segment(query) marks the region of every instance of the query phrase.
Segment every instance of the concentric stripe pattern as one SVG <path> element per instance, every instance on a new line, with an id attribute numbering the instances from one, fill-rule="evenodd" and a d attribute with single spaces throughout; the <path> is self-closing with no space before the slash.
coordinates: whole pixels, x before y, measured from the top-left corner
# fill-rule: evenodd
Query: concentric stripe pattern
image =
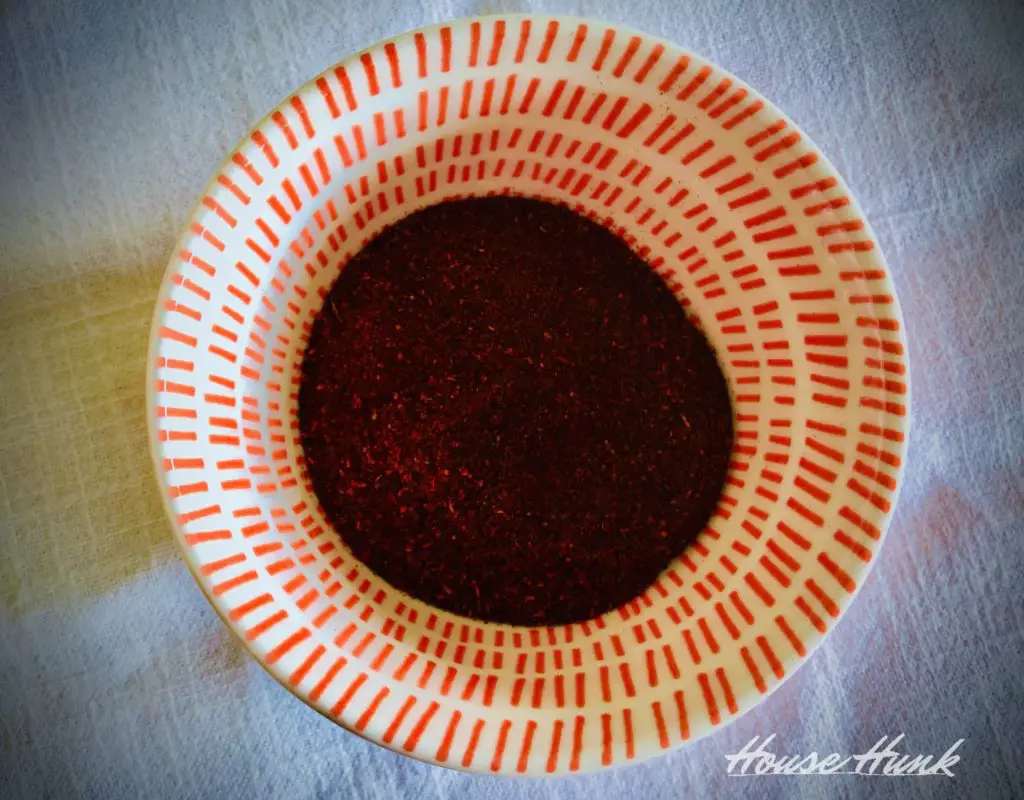
<path id="1" fill-rule="evenodd" d="M 352 730 L 419 758 L 476 771 L 537 774 L 587 771 L 646 757 L 706 733 L 749 707 L 793 671 L 847 605 L 875 555 L 895 497 L 907 430 L 908 382 L 899 310 L 884 262 L 842 182 L 792 124 L 752 92 L 704 61 L 662 42 L 613 27 L 561 18 L 511 16 L 462 21 L 407 35 L 342 62 L 288 99 L 239 146 L 207 189 L 171 264 L 154 326 L 149 392 L 158 473 L 189 563 L 215 606 L 269 669 L 295 693 Z M 561 202 L 615 230 L 661 275 L 718 350 L 733 393 L 737 438 L 727 485 L 716 514 L 696 544 L 637 599 L 597 620 L 558 628 L 511 628 L 455 618 L 395 592 L 351 557 L 318 509 L 304 473 L 296 419 L 298 368 L 318 306 L 345 261 L 384 226 L 417 208 L 456 196 L 512 193 Z"/>

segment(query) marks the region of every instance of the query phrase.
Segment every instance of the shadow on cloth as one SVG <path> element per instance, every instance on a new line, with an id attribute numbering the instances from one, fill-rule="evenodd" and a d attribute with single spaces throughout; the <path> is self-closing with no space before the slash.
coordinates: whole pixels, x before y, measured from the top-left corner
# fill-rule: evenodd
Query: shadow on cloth
<path id="1" fill-rule="evenodd" d="M 119 586 L 126 578 L 174 556 L 173 542 L 154 482 L 146 434 L 144 387 L 149 324 L 164 264 L 143 268 L 82 270 L 74 280 L 4 294 L 0 300 L 0 417 L 0 507 L 3 518 L 3 556 L 0 560 L 0 603 L 17 616 L 41 607 L 81 600 Z"/>

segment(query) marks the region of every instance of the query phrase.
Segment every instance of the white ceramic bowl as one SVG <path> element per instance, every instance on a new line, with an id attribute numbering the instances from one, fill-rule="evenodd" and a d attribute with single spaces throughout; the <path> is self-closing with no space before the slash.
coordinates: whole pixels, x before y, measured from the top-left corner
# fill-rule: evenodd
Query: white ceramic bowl
<path id="1" fill-rule="evenodd" d="M 648 757 L 706 734 L 756 704 L 800 664 L 851 600 L 877 553 L 900 479 L 908 420 L 908 377 L 901 316 L 885 263 L 851 194 L 826 160 L 792 122 L 741 82 L 679 47 L 614 25 L 560 17 L 498 16 L 463 20 L 403 35 L 345 60 L 287 98 L 228 158 L 202 197 L 168 267 L 153 325 L 148 390 L 151 442 L 160 486 L 186 560 L 211 603 L 262 664 L 294 694 L 349 729 L 413 757 L 468 770 L 537 775 L 589 771 Z M 401 594 L 356 562 L 323 518 L 302 469 L 296 415 L 298 368 L 321 299 L 348 257 L 384 226 L 421 207 L 457 196 L 508 191 L 560 201 L 613 227 L 664 276 L 720 355 L 734 399 L 736 446 L 720 508 L 696 544 L 636 600 L 591 622 L 551 628 L 515 628 L 459 618 Z"/>

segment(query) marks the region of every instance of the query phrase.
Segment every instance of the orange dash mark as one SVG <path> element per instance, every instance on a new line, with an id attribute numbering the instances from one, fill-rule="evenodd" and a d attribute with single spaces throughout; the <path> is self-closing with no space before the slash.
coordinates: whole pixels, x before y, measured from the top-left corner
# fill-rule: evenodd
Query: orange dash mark
<path id="1" fill-rule="evenodd" d="M 356 147 L 359 160 L 365 160 L 367 156 L 367 152 L 362 130 L 361 125 L 353 125 L 352 132 Z"/>
<path id="2" fill-rule="evenodd" d="M 253 286 L 258 287 L 259 285 L 259 279 L 243 262 L 239 261 L 236 264 L 236 268 Z"/>
<path id="3" fill-rule="evenodd" d="M 537 91 L 540 81 L 538 78 L 532 78 L 529 84 L 520 105 L 519 110 L 519 114 L 526 114 L 529 110 Z"/>
<path id="4" fill-rule="evenodd" d="M 253 641 L 280 622 L 287 618 L 288 614 L 283 610 L 279 610 L 259 623 L 254 626 L 246 632 L 245 637 L 247 641 Z"/>
<path id="5" fill-rule="evenodd" d="M 731 87 L 732 83 L 730 79 L 726 78 L 721 81 L 713 90 L 700 101 L 698 107 L 703 110 L 708 110 L 714 103 L 718 101 L 725 92 Z"/>
<path id="6" fill-rule="evenodd" d="M 753 678 L 755 686 L 759 693 L 763 694 L 767 691 L 767 687 L 760 671 L 750 654 L 748 648 L 744 646 L 740 650 L 741 655 L 748 670 Z"/>
<path id="7" fill-rule="evenodd" d="M 520 36 L 518 45 L 515 56 L 515 63 L 521 63 L 524 58 L 529 39 L 532 24 L 529 19 L 525 19 L 521 22 L 520 29 Z"/>
<path id="8" fill-rule="evenodd" d="M 502 721 L 500 728 L 495 750 L 490 766 L 491 772 L 496 772 L 500 771 L 504 751 L 506 746 L 509 731 L 512 725 L 511 721 L 506 719 Z"/>
<path id="9" fill-rule="evenodd" d="M 680 142 L 691 134 L 695 128 L 691 123 L 688 123 L 673 134 L 658 150 L 659 154 L 664 155 L 668 153 Z M 685 189 L 680 191 L 683 196 L 687 193 Z"/>
<path id="10" fill-rule="evenodd" d="M 497 20 L 494 26 L 492 43 L 487 62 L 487 66 L 494 66 L 499 59 L 502 46 L 505 34 L 506 24 L 504 20 Z"/>
<path id="11" fill-rule="evenodd" d="M 676 96 L 678 100 L 686 100 L 704 83 L 711 73 L 711 67 L 704 66 Z"/>
<path id="12" fill-rule="evenodd" d="M 311 701 L 317 702 L 338 673 L 348 662 L 345 657 L 339 657 L 326 672 L 318 683 L 311 691 L 309 696 Z"/>
<path id="13" fill-rule="evenodd" d="M 260 148 L 271 167 L 276 168 L 279 164 L 279 160 L 272 146 L 261 131 L 258 130 L 253 133 L 251 137 L 254 143 Z"/>
<path id="14" fill-rule="evenodd" d="M 408 673 L 411 668 L 414 664 L 418 657 L 415 653 L 410 653 L 402 663 L 395 671 L 393 675 L 395 680 L 402 681 Z"/>
<path id="15" fill-rule="evenodd" d="M 558 29 L 559 24 L 557 20 L 551 20 L 548 24 L 540 52 L 538 56 L 538 63 L 547 63 Z"/>
<path id="16" fill-rule="evenodd" d="M 331 174 L 326 161 L 325 155 L 322 148 L 317 148 L 314 153 L 315 160 L 322 180 L 325 185 L 326 185 L 330 182 Z"/>
<path id="17" fill-rule="evenodd" d="M 427 77 L 427 53 L 425 36 L 421 33 L 416 33 L 414 38 L 418 64 L 418 74 L 421 79 Z"/>
<path id="18" fill-rule="evenodd" d="M 389 686 L 383 686 L 361 715 L 357 721 L 355 727 L 357 731 L 361 731 L 365 729 L 378 709 L 380 705 L 390 692 Z"/>
<path id="19" fill-rule="evenodd" d="M 340 716 L 351 701 L 355 694 L 367 679 L 366 673 L 360 673 L 352 682 L 341 696 L 335 705 L 331 709 L 332 716 Z"/>
<path id="20" fill-rule="evenodd" d="M 455 710 L 452 715 L 443 738 L 436 755 L 436 760 L 442 763 L 446 762 L 449 756 L 453 740 L 462 716 L 461 711 Z"/>
<path id="21" fill-rule="evenodd" d="M 291 215 L 276 196 L 270 195 L 267 201 L 268 204 L 283 222 L 287 224 L 291 221 Z"/>
<path id="22" fill-rule="evenodd" d="M 824 592 L 813 579 L 807 579 L 804 584 L 818 600 L 830 616 L 834 618 L 839 616 L 839 609 L 837 604 L 827 595 Z"/>
<path id="23" fill-rule="evenodd" d="M 286 141 L 291 149 L 295 150 L 298 146 L 298 141 L 287 120 L 281 111 L 275 111 L 272 115 L 272 120 L 278 127 L 284 136 Z"/>
<path id="24" fill-rule="evenodd" d="M 346 102 L 350 110 L 355 110 L 357 106 L 351 81 L 344 66 L 336 68 L 335 73 L 342 87 Z"/>
<path id="25" fill-rule="evenodd" d="M 785 165 L 774 170 L 773 175 L 777 178 L 781 178 L 785 177 L 799 169 L 804 169 L 818 162 L 818 156 L 814 153 L 809 153 Z M 830 247 L 838 247 L 838 245 L 833 245 Z M 870 245 L 867 249 L 871 249 Z"/>
<path id="26" fill-rule="evenodd" d="M 236 227 L 237 223 L 236 219 L 224 209 L 222 205 L 211 197 L 207 196 L 202 199 L 202 204 L 211 210 L 226 224 L 232 229 Z"/>
<path id="27" fill-rule="evenodd" d="M 468 744 L 461 763 L 463 767 L 468 767 L 472 764 L 481 733 L 485 723 L 483 719 L 478 719 L 473 728 L 471 734 Z"/>
<path id="28" fill-rule="evenodd" d="M 296 96 L 290 100 L 292 106 L 298 115 L 303 126 L 303 129 L 308 139 L 313 139 L 315 135 L 315 131 L 304 103 L 300 97 Z"/>
<path id="29" fill-rule="evenodd" d="M 266 664 L 274 664 L 288 652 L 311 635 L 308 628 L 303 627 L 289 636 L 277 646 L 267 653 L 266 660 Z"/>
<path id="30" fill-rule="evenodd" d="M 616 100 L 608 114 L 602 123 L 602 127 L 606 130 L 610 130 L 618 118 L 628 101 L 627 97 L 621 97 L 617 100 Z"/>
<path id="31" fill-rule="evenodd" d="M 319 193 L 319 188 L 316 183 L 308 164 L 303 164 L 299 166 L 299 172 L 307 189 L 312 197 L 316 197 Z"/>
<path id="32" fill-rule="evenodd" d="M 779 139 L 760 151 L 754 154 L 755 161 L 762 162 L 772 157 L 782 151 L 791 147 L 800 141 L 800 135 L 794 132 Z"/>
<path id="33" fill-rule="evenodd" d="M 326 651 L 325 645 L 317 645 L 317 646 L 303 662 L 288 678 L 290 686 L 298 686 Z"/>
<path id="34" fill-rule="evenodd" d="M 195 347 L 197 343 L 196 338 L 165 326 L 160 328 L 159 336 L 162 338 L 172 340 L 191 347 Z"/>
<path id="35" fill-rule="evenodd" d="M 232 162 L 241 168 L 253 183 L 258 186 L 262 184 L 262 176 L 258 173 L 245 156 L 240 153 L 235 153 L 232 157 Z"/>
<path id="36" fill-rule="evenodd" d="M 517 765 L 517 772 L 525 772 L 526 770 L 534 736 L 537 726 L 537 722 L 533 720 L 528 720 L 522 743 L 519 757 Z"/>
<path id="37" fill-rule="evenodd" d="M 264 593 L 236 607 L 229 612 L 229 618 L 233 621 L 239 620 L 252 611 L 272 601 L 272 596 L 268 593 Z"/>
<path id="38" fill-rule="evenodd" d="M 335 99 L 332 91 L 326 79 L 322 77 L 317 79 L 316 84 L 326 104 L 331 117 L 335 119 L 340 116 L 340 110 Z"/>
<path id="39" fill-rule="evenodd" d="M 407 752 L 413 751 L 417 746 L 424 732 L 440 706 L 438 702 L 432 701 L 424 713 L 413 728 L 403 745 L 403 749 Z"/>
<path id="40" fill-rule="evenodd" d="M 727 120 L 723 125 L 724 129 L 729 130 L 757 114 L 764 106 L 763 100 L 756 100 L 744 109 Z"/>
<path id="41" fill-rule="evenodd" d="M 652 704 L 652 711 L 654 716 L 659 737 L 659 744 L 664 749 L 669 747 L 670 742 L 666 725 L 663 715 L 660 702 L 654 701 Z"/>
<path id="42" fill-rule="evenodd" d="M 478 62 L 481 33 L 481 25 L 479 21 L 475 21 L 471 23 L 470 32 L 470 50 L 468 66 L 471 68 L 476 67 Z"/>
<path id="43" fill-rule="evenodd" d="M 561 743 L 561 739 L 564 726 L 564 720 L 558 719 L 554 724 L 551 742 L 545 769 L 549 773 L 553 773 L 557 768 L 557 761 Z"/>
<path id="44" fill-rule="evenodd" d="M 581 715 L 577 715 L 574 721 L 573 740 L 569 768 L 571 772 L 579 771 L 580 766 L 580 760 L 583 743 L 583 737 L 585 722 L 585 717 Z"/>
<path id="45" fill-rule="evenodd" d="M 716 119 L 721 116 L 724 112 L 732 108 L 741 102 L 747 97 L 748 93 L 747 89 L 740 88 L 731 95 L 724 101 L 709 111 L 709 115 L 712 119 Z"/>
<path id="46" fill-rule="evenodd" d="M 452 33 L 451 28 L 446 26 L 441 28 L 440 33 L 442 46 L 441 63 L 441 72 L 448 73 L 451 68 Z"/>
<path id="47" fill-rule="evenodd" d="M 600 49 L 592 65 L 593 71 L 599 71 L 602 67 L 614 40 L 615 36 L 614 30 L 608 28 L 604 34 Z"/>
<path id="48" fill-rule="evenodd" d="M 689 65 L 689 57 L 684 55 L 680 57 L 667 74 L 658 87 L 659 91 L 666 92 L 672 88 L 680 76 L 685 72 Z"/>
<path id="49" fill-rule="evenodd" d="M 387 140 L 384 117 L 382 112 L 375 113 L 373 118 L 376 140 L 376 144 L 379 146 L 386 144 Z"/>
<path id="50" fill-rule="evenodd" d="M 713 725 L 718 725 L 721 720 L 718 706 L 714 696 L 707 673 L 700 673 L 698 677 L 702 692 L 709 714 L 709 719 Z"/>
<path id="51" fill-rule="evenodd" d="M 445 123 L 447 112 L 447 107 L 449 95 L 449 86 L 442 86 L 439 91 L 439 97 L 436 127 L 442 127 Z"/>
<path id="52" fill-rule="evenodd" d="M 393 645 L 387 643 L 376 656 L 370 664 L 370 668 L 378 672 L 394 649 Z"/>
<path id="53" fill-rule="evenodd" d="M 339 135 L 335 135 L 334 140 L 337 149 L 345 167 L 350 167 L 354 162 L 347 146 L 343 138 Z"/>
<path id="54" fill-rule="evenodd" d="M 379 85 L 376 73 L 376 68 L 370 53 L 364 53 L 359 57 L 367 80 L 369 92 L 371 96 L 376 96 L 380 91 Z"/>
<path id="55" fill-rule="evenodd" d="M 186 543 L 191 546 L 211 541 L 218 541 L 230 539 L 232 534 L 227 530 L 217 530 L 215 531 L 198 532 L 193 534 L 187 534 L 184 536 Z"/>
<path id="56" fill-rule="evenodd" d="M 194 223 L 190 226 L 190 230 L 216 249 L 221 252 L 225 251 L 225 246 L 223 242 L 215 236 L 207 229 L 198 223 Z"/>
<path id="57" fill-rule="evenodd" d="M 680 733 L 682 739 L 687 740 L 690 734 L 688 720 L 684 696 L 682 690 L 677 690 L 674 694 L 674 699 L 676 704 Z"/>
<path id="58" fill-rule="evenodd" d="M 756 641 L 764 654 L 776 677 L 780 679 L 784 677 L 785 673 L 783 668 L 767 640 L 764 636 L 759 636 Z"/>
<path id="59" fill-rule="evenodd" d="M 823 192 L 836 186 L 838 182 L 835 178 L 828 178 L 806 184 L 791 190 L 790 194 L 792 198 L 797 199 L 801 198 L 813 192 Z M 846 198 L 839 198 L 847 201 L 847 202 L 840 205 L 848 205 L 848 199 Z"/>
<path id="60" fill-rule="evenodd" d="M 664 51 L 664 46 L 658 43 L 652 50 L 647 59 L 638 71 L 634 76 L 633 81 L 639 84 L 644 82 L 651 70 L 657 63 L 660 59 Z"/>
<path id="61" fill-rule="evenodd" d="M 385 54 L 389 65 L 392 85 L 395 89 L 401 87 L 402 83 L 399 61 L 396 46 L 390 42 L 384 45 Z"/>
<path id="62" fill-rule="evenodd" d="M 611 764 L 612 760 L 612 739 L 611 716 L 608 712 L 601 715 L 602 731 L 602 752 L 601 761 L 602 765 L 607 766 Z"/>
<path id="63" fill-rule="evenodd" d="M 766 606 L 771 607 L 774 605 L 774 598 L 767 591 L 761 583 L 753 573 L 749 573 L 744 577 L 747 583 L 754 591 Z"/>
<path id="64" fill-rule="evenodd" d="M 613 75 L 617 78 L 621 77 L 630 62 L 638 50 L 641 42 L 640 37 L 634 35 L 630 40 L 619 61 L 613 69 Z"/>
<path id="65" fill-rule="evenodd" d="M 265 236 L 272 247 L 277 247 L 280 242 L 279 238 L 264 220 L 258 217 L 255 222 L 257 226 Z M 245 241 L 255 251 L 255 247 L 250 238 Z M 268 256 L 262 260 L 269 261 L 271 257 Z"/>
<path id="66" fill-rule="evenodd" d="M 287 178 L 282 181 L 282 188 L 292 204 L 293 208 L 297 211 L 302 208 L 302 203 L 296 190 L 290 179 Z"/>
<path id="67" fill-rule="evenodd" d="M 639 125 L 643 123 L 653 110 L 649 104 L 644 103 L 619 130 L 616 135 L 620 138 L 627 138 Z"/>
<path id="68" fill-rule="evenodd" d="M 490 79 L 485 82 L 483 97 L 480 108 L 480 115 L 485 117 L 490 115 L 491 105 L 493 97 L 494 85 L 494 79 Z"/>
<path id="69" fill-rule="evenodd" d="M 424 90 L 419 93 L 418 102 L 418 120 L 417 129 L 422 132 L 427 129 L 428 99 L 428 93 Z"/>
<path id="70" fill-rule="evenodd" d="M 564 90 L 566 83 L 565 79 L 560 79 L 555 85 L 542 111 L 542 115 L 546 117 L 552 114 Z"/>
<path id="71" fill-rule="evenodd" d="M 566 60 L 573 64 L 577 59 L 586 37 L 588 28 L 586 24 L 582 23 L 577 28 L 574 39 Z"/>
<path id="72" fill-rule="evenodd" d="M 382 741 L 389 744 L 394 738 L 411 708 L 416 704 L 417 700 L 415 696 L 409 696 L 399 710 L 382 737 Z"/>
<path id="73" fill-rule="evenodd" d="M 623 723 L 625 743 L 626 758 L 632 760 L 635 756 L 635 746 L 632 719 L 632 710 L 626 707 L 623 711 Z"/>
<path id="74" fill-rule="evenodd" d="M 775 618 L 776 624 L 786 637 L 798 655 L 802 656 L 806 655 L 806 650 L 801 641 L 794 633 L 785 618 L 780 615 Z"/>
<path id="75" fill-rule="evenodd" d="M 629 697 L 633 697 L 636 693 L 628 663 L 624 662 L 619 665 L 621 679 L 623 683 L 626 694 Z"/>

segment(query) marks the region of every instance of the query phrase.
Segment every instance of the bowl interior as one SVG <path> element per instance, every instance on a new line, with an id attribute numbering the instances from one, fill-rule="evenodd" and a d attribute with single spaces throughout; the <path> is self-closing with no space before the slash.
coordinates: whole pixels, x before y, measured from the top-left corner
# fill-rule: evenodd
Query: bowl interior
<path id="1" fill-rule="evenodd" d="M 904 452 L 908 391 L 900 314 L 886 268 L 853 199 L 831 167 L 790 121 L 736 79 L 677 47 L 615 26 L 579 20 L 529 16 L 465 20 L 409 34 L 346 60 L 291 96 L 244 140 L 210 184 L 169 267 L 154 323 L 149 394 L 154 454 L 168 507 L 190 565 L 216 608 L 266 666 L 297 695 L 352 730 L 419 758 L 468 769 L 535 774 L 594 769 L 650 755 L 700 735 L 750 707 L 797 666 L 852 597 L 873 557 L 891 511 Z M 354 560 L 321 515 L 304 475 L 296 418 L 298 377 L 304 345 L 325 294 L 348 258 L 385 226 L 423 206 L 456 196 L 525 194 L 563 203 L 617 231 L 660 273 L 718 352 L 734 401 L 736 446 L 721 505 L 696 544 L 632 603 L 591 622 L 553 628 L 512 628 L 455 617 L 398 593 Z"/>

